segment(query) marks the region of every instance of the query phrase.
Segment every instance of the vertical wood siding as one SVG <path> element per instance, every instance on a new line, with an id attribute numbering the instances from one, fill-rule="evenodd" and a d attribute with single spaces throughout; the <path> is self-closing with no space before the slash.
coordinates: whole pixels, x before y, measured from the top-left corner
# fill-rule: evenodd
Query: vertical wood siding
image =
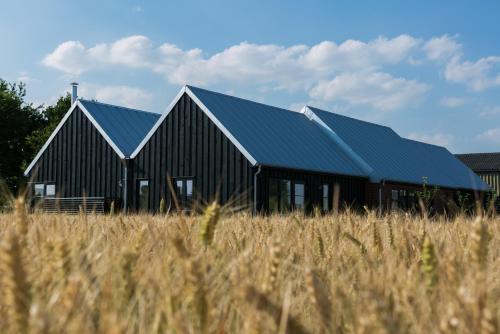
<path id="1" fill-rule="evenodd" d="M 76 107 L 71 115 L 54 138 L 31 171 L 29 176 L 32 182 L 43 183 L 55 182 L 57 195 L 61 197 L 104 197 L 109 200 L 121 200 L 123 191 L 120 182 L 123 177 L 123 166 L 119 157 L 85 115 Z"/>
<path id="2" fill-rule="evenodd" d="M 186 93 L 179 101 L 133 161 L 133 171 L 130 183 L 130 200 L 132 210 L 137 209 L 137 179 L 148 179 L 150 184 L 149 203 L 150 212 L 157 212 L 162 198 L 171 204 L 171 197 L 167 184 L 167 172 L 172 178 L 179 177 L 194 177 L 194 194 L 199 202 L 207 202 L 213 200 L 218 193 L 220 203 L 224 204 L 231 200 L 236 200 L 235 204 L 250 208 L 252 200 L 251 194 L 253 178 L 252 166 L 248 161 L 231 142 L 189 97 Z"/>
<path id="3" fill-rule="evenodd" d="M 478 172 L 477 174 L 488 184 L 495 189 L 497 195 L 500 195 L 500 172 Z"/>

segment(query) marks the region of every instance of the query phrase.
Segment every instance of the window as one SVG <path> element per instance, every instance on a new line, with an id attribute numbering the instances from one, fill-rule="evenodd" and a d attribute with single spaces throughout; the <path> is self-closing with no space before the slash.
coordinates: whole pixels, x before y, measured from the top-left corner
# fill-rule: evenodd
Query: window
<path id="1" fill-rule="evenodd" d="M 399 191 L 397 190 L 392 190 L 391 193 L 391 200 L 392 198 L 391 205 L 391 209 L 394 210 L 398 209 L 399 195 Z"/>
<path id="2" fill-rule="evenodd" d="M 138 180 L 138 210 L 141 211 L 147 211 L 149 208 L 149 180 Z"/>
<path id="3" fill-rule="evenodd" d="M 279 184 L 277 179 L 270 179 L 269 182 L 269 211 L 275 213 L 275 212 L 279 212 Z"/>
<path id="4" fill-rule="evenodd" d="M 294 188 L 294 202 L 295 208 L 299 210 L 303 210 L 305 207 L 305 193 L 304 184 L 302 183 L 295 183 Z"/>
<path id="5" fill-rule="evenodd" d="M 295 182 L 284 179 L 269 179 L 269 211 L 274 213 L 278 212 L 281 213 L 289 211 L 293 208 L 304 210 L 306 205 L 305 196 L 305 184 L 299 181 Z"/>
<path id="6" fill-rule="evenodd" d="M 37 183 L 35 184 L 34 185 L 34 197 L 44 197 L 45 193 L 45 185 L 42 183 Z"/>
<path id="7" fill-rule="evenodd" d="M 55 197 L 56 193 L 56 189 L 55 184 L 47 184 L 45 190 L 45 195 L 48 197 Z"/>
<path id="8" fill-rule="evenodd" d="M 330 204 L 329 197 L 329 185 L 327 184 L 323 184 L 322 187 L 322 210 L 326 212 L 327 211 L 329 211 L 329 202 Z"/>
<path id="9" fill-rule="evenodd" d="M 402 209 L 406 209 L 407 207 L 407 194 L 406 190 L 399 190 L 399 200 L 398 207 Z"/>
<path id="10" fill-rule="evenodd" d="M 181 208 L 185 210 L 191 208 L 193 200 L 193 196 L 194 180 L 191 178 L 176 178 L 174 184 L 175 184 L 175 188 L 177 199 Z"/>

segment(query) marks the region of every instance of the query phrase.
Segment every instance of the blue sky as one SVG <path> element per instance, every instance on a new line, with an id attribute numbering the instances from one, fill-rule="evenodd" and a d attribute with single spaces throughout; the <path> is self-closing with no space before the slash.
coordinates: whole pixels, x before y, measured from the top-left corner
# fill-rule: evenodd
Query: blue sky
<path id="1" fill-rule="evenodd" d="M 19 1 L 4 2 L 0 11 L 0 77 L 10 81 L 23 81 L 27 84 L 29 100 L 38 103 L 52 103 L 69 88 L 69 83 L 75 80 L 80 83 L 80 96 L 160 112 L 168 105 L 183 84 L 191 84 L 286 108 L 297 109 L 306 104 L 390 126 L 402 136 L 446 146 L 453 152 L 500 151 L 500 1 L 494 1 L 366 1 L 211 1 Z"/>

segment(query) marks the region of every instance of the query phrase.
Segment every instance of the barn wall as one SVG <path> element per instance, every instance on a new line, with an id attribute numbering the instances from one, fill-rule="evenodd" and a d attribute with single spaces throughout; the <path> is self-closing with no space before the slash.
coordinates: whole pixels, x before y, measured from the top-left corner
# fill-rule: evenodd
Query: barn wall
<path id="1" fill-rule="evenodd" d="M 340 190 L 339 199 L 340 208 L 346 205 L 356 209 L 365 204 L 365 187 L 366 179 L 361 178 L 303 171 L 277 168 L 262 168 L 261 172 L 258 176 L 258 185 L 257 189 L 258 195 L 258 208 L 264 212 L 268 212 L 269 208 L 269 180 L 273 178 L 304 182 L 305 186 L 305 196 L 307 204 L 306 211 L 310 211 L 316 206 L 321 207 L 322 199 L 322 192 L 320 188 L 323 184 L 329 184 L 329 197 L 332 202 L 334 185 L 338 184 Z"/>
<path id="2" fill-rule="evenodd" d="M 110 200 L 122 198 L 122 189 L 120 182 L 123 176 L 123 166 L 119 157 L 85 115 L 79 108 L 75 108 L 71 115 L 66 121 L 30 172 L 29 177 L 34 183 L 50 183 L 55 182 L 57 195 L 61 197 L 104 197 Z"/>
<path id="3" fill-rule="evenodd" d="M 500 172 L 476 172 L 485 182 L 495 189 L 497 196 L 500 196 Z"/>
<path id="4" fill-rule="evenodd" d="M 130 182 L 131 210 L 137 209 L 137 198 L 138 190 L 137 183 L 139 179 L 148 179 L 150 184 L 149 203 L 149 210 L 157 213 L 161 199 L 165 198 L 167 204 L 171 204 L 171 195 L 167 185 L 167 172 L 172 178 L 179 177 L 194 177 L 194 192 L 198 202 L 207 202 L 213 200 L 218 193 L 220 202 L 224 204 L 231 200 L 236 200 L 233 204 L 251 208 L 253 171 L 251 164 L 231 142 L 203 112 L 188 95 L 184 94 L 160 126 L 133 161 L 133 170 Z"/>
<path id="5" fill-rule="evenodd" d="M 422 185 L 418 185 L 392 182 L 387 182 L 383 185 L 376 183 L 367 183 L 366 188 L 366 203 L 369 208 L 377 209 L 379 205 L 379 189 L 381 189 L 382 201 L 382 208 L 385 212 L 391 210 L 392 202 L 392 191 L 395 190 L 399 191 L 403 190 L 407 192 L 422 192 Z M 472 191 L 468 190 L 461 190 L 438 187 L 432 204 L 433 208 L 436 212 L 442 212 L 447 211 L 449 214 L 458 209 L 458 192 L 463 196 L 467 195 L 469 199 L 468 205 L 474 204 L 475 198 L 478 196 L 482 198 L 483 194 L 476 194 Z M 416 195 L 413 199 L 409 198 L 401 204 L 405 205 L 407 210 L 419 210 L 418 199 Z M 428 187 L 429 191 L 433 191 L 435 186 L 429 185 Z"/>

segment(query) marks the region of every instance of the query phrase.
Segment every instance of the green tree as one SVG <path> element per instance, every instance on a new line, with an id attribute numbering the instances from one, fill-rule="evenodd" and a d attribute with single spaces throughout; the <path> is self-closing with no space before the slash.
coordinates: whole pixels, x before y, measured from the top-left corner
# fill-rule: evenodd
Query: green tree
<path id="1" fill-rule="evenodd" d="M 41 107 L 35 107 L 31 104 L 25 103 L 25 98 L 26 92 L 24 84 L 9 83 L 0 78 L 0 178 L 4 179 L 7 185 L 15 195 L 22 180 L 23 168 L 28 160 L 35 154 L 34 148 L 27 145 L 27 138 L 29 134 L 43 126 L 46 122 Z"/>
<path id="2" fill-rule="evenodd" d="M 64 96 L 61 96 L 55 104 L 46 108 L 42 110 L 43 120 L 43 126 L 35 130 L 27 136 L 26 143 L 30 152 L 34 152 L 33 156 L 29 157 L 27 164 L 31 161 L 34 156 L 41 148 L 48 139 L 59 123 L 71 106 L 71 96 L 69 93 Z"/>

